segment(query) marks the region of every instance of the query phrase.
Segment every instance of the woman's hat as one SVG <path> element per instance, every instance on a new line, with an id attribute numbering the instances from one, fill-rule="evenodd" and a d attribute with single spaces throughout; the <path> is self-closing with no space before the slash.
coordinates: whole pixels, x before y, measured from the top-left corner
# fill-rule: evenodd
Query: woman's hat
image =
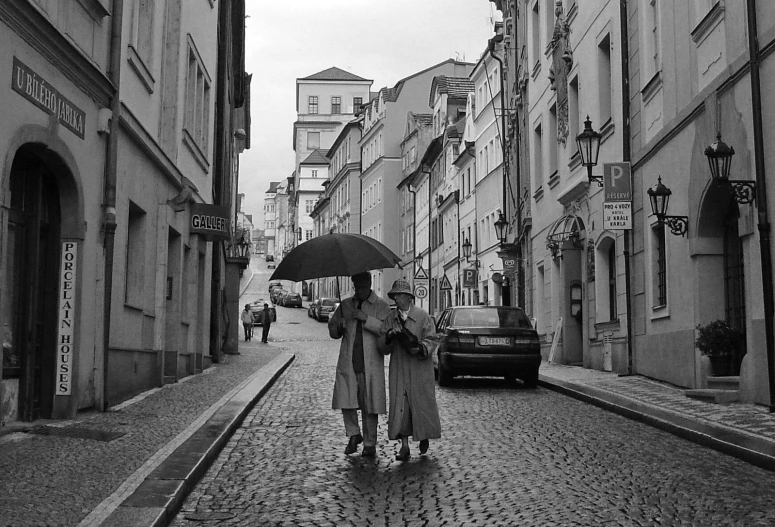
<path id="1" fill-rule="evenodd" d="M 402 293 L 407 294 L 414 298 L 413 292 L 409 282 L 408 281 L 399 279 L 394 282 L 391 289 L 387 294 L 389 298 L 394 300 L 396 294 Z"/>

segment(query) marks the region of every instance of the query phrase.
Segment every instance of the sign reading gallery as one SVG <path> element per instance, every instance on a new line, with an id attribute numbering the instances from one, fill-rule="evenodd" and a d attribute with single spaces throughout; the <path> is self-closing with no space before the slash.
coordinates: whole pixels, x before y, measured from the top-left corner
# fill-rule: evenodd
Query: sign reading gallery
<path id="1" fill-rule="evenodd" d="M 35 72 L 15 57 L 13 57 L 12 89 L 47 113 L 55 116 L 60 123 L 83 140 L 85 136 L 85 112 L 76 106 Z"/>
<path id="2" fill-rule="evenodd" d="M 71 390 L 73 370 L 75 311 L 75 301 L 74 296 L 76 281 L 77 244 L 73 242 L 63 242 L 60 272 L 60 290 L 58 299 L 59 309 L 57 343 L 57 362 L 55 376 L 55 395 L 71 395 Z"/>

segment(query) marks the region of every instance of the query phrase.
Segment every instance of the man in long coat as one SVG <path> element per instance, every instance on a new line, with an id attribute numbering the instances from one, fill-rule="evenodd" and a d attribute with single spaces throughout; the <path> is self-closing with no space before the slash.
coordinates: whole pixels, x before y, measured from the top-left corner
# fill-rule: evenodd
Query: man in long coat
<path id="1" fill-rule="evenodd" d="M 334 339 L 342 338 L 336 372 L 332 404 L 333 409 L 341 409 L 346 432 L 349 438 L 345 451 L 347 455 L 356 452 L 359 444 L 364 443 L 362 456 L 373 457 L 376 453 L 378 414 L 385 414 L 387 410 L 385 387 L 384 358 L 378 347 L 381 324 L 390 311 L 389 305 L 371 290 L 371 274 L 366 272 L 351 277 L 355 292 L 354 296 L 343 300 L 328 322 L 329 334 Z M 361 410 L 363 425 L 362 433 L 358 421 L 358 409 Z"/>
<path id="2" fill-rule="evenodd" d="M 406 461 L 410 456 L 408 437 L 420 442 L 420 453 L 425 454 L 429 447 L 429 439 L 441 438 L 440 418 L 435 396 L 435 383 L 432 356 L 438 348 L 435 328 L 431 315 L 413 303 L 414 296 L 410 284 L 404 280 L 396 280 L 387 295 L 396 302 L 396 309 L 385 318 L 381 330 L 386 342 L 383 352 L 391 355 L 389 377 L 390 410 L 388 420 L 388 439 L 401 439 L 402 446 L 396 459 Z"/>

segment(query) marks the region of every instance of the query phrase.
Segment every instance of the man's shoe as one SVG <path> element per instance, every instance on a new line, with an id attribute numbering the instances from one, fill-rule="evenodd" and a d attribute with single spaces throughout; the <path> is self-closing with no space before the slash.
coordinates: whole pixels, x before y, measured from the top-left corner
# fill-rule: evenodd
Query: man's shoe
<path id="1" fill-rule="evenodd" d="M 396 460 L 404 462 L 408 460 L 410 457 L 410 449 L 407 447 L 402 447 L 399 452 L 396 456 Z"/>
<path id="2" fill-rule="evenodd" d="M 428 439 L 424 439 L 422 440 L 421 440 L 419 445 L 420 455 L 424 454 L 428 451 L 429 445 L 429 441 Z"/>
<path id="3" fill-rule="evenodd" d="M 376 455 L 376 447 L 374 446 L 364 446 L 362 452 L 361 456 L 364 457 L 375 457 Z"/>
<path id="4" fill-rule="evenodd" d="M 350 437 L 348 444 L 344 452 L 347 455 L 349 455 L 356 452 L 359 444 L 363 442 L 361 434 L 357 434 Z"/>

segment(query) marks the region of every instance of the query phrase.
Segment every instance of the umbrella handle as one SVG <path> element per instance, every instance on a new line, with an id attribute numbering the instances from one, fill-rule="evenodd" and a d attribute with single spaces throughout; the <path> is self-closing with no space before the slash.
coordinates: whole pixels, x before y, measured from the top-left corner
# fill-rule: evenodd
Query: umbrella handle
<path id="1" fill-rule="evenodd" d="M 337 294 L 339 301 L 340 305 L 341 303 L 341 293 L 339 285 L 339 276 L 337 276 L 336 279 L 336 284 Z"/>

